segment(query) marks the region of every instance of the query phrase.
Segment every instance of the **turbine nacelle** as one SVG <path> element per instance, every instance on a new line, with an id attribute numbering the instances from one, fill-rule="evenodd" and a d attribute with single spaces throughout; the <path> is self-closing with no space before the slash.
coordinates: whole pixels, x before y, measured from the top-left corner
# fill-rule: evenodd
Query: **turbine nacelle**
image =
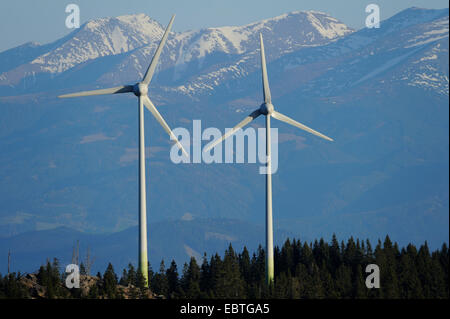
<path id="1" fill-rule="evenodd" d="M 139 82 L 133 86 L 133 93 L 137 96 L 144 96 L 148 95 L 148 85 L 142 82 Z"/>
<path id="2" fill-rule="evenodd" d="M 273 113 L 274 112 L 274 108 L 273 104 L 269 103 L 262 103 L 259 110 L 261 114 L 265 115 L 269 115 Z"/>

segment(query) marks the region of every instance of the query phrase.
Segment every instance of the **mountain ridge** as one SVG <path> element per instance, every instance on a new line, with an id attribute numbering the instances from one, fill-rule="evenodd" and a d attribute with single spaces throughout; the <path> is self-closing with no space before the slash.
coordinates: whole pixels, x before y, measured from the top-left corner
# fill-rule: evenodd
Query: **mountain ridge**
<path id="1" fill-rule="evenodd" d="M 134 226 L 118 232 L 101 234 L 81 232 L 65 226 L 37 231 L 31 231 L 0 239 L 0 255 L 7 255 L 10 250 L 12 258 L 12 264 L 15 271 L 26 272 L 34 271 L 47 259 L 58 258 L 62 264 L 69 264 L 78 240 L 80 249 L 80 259 L 84 260 L 88 249 L 90 250 L 91 258 L 95 258 L 93 273 L 101 271 L 111 262 L 119 269 L 126 268 L 129 262 L 134 264 L 137 257 L 138 227 Z M 251 251 L 255 251 L 264 239 L 264 227 L 233 219 L 195 218 L 191 220 L 179 220 L 165 221 L 149 224 L 149 258 L 153 269 L 157 269 L 161 260 L 165 261 L 167 266 L 173 259 L 181 266 L 191 258 L 195 257 L 200 265 L 205 252 L 209 257 L 217 253 L 221 254 L 231 243 L 235 249 L 240 250 L 245 246 Z M 279 245 L 284 243 L 285 238 L 294 236 L 293 234 L 276 228 L 275 242 Z M 0 273 L 6 273 L 7 266 L 2 259 L 0 263 Z"/>
<path id="2" fill-rule="evenodd" d="M 86 62 L 99 58 L 129 53 L 127 57 L 118 67 L 119 71 L 127 65 L 132 65 L 133 71 L 142 76 L 145 71 L 142 65 L 147 64 L 156 47 L 163 32 L 163 28 L 160 24 L 143 14 L 121 16 L 114 18 L 100 18 L 85 23 L 77 30 L 68 35 L 60 46 L 35 58 L 29 63 L 0 75 L 0 85 L 17 85 L 21 79 L 20 73 L 25 77 L 41 73 L 48 74 L 60 74 Z M 269 34 L 273 28 L 281 28 L 283 24 L 292 24 L 298 20 L 299 25 L 308 28 L 308 34 L 302 33 L 297 38 L 293 35 L 287 40 L 298 46 L 323 43 L 352 31 L 344 25 L 328 15 L 320 13 L 301 12 L 299 11 L 252 23 L 244 26 L 209 28 L 178 33 L 173 33 L 174 37 L 169 38 L 166 49 L 171 51 L 168 57 L 163 55 L 161 64 L 170 66 L 188 63 L 195 59 L 200 59 L 215 53 L 232 54 L 241 54 L 257 48 L 257 40 L 256 31 Z M 279 41 L 273 44 L 269 40 L 266 45 L 270 48 L 279 46 Z"/>

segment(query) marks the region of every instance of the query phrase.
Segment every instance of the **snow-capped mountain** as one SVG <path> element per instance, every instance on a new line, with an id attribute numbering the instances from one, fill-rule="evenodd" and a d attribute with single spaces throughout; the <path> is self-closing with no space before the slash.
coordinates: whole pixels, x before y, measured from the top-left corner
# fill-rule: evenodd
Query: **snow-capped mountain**
<path id="1" fill-rule="evenodd" d="M 379 84 L 378 90 L 396 83 L 400 83 L 432 90 L 441 94 L 448 96 L 448 55 L 449 21 L 448 10 L 426 10 L 415 8 L 411 8 L 400 13 L 384 22 L 380 29 L 362 29 L 327 45 L 297 51 L 280 58 L 271 65 L 273 70 L 296 76 L 298 81 L 292 83 L 288 86 L 281 86 L 282 94 L 295 90 L 302 93 L 323 96 L 333 96 L 341 94 L 346 90 L 352 90 L 372 80 Z M 306 68 L 309 74 L 304 74 Z"/>
<path id="2" fill-rule="evenodd" d="M 189 62 L 194 59 L 204 58 L 205 56 L 214 52 L 222 52 L 228 54 L 242 54 L 254 51 L 259 47 L 259 32 L 266 38 L 265 44 L 267 48 L 272 50 L 275 58 L 284 53 L 290 52 L 303 47 L 322 45 L 330 41 L 348 34 L 352 32 L 348 27 L 334 18 L 324 13 L 311 11 L 307 12 L 298 11 L 242 26 L 230 27 L 210 28 L 192 32 L 183 33 L 176 36 L 176 40 L 181 42 L 183 62 Z"/>
<path id="3" fill-rule="evenodd" d="M 28 76 L 35 76 L 41 73 L 45 73 L 54 75 L 62 73 L 88 61 L 107 56 L 116 55 L 128 52 L 146 45 L 155 46 L 160 39 L 164 31 L 161 25 L 144 14 L 128 15 L 115 18 L 103 18 L 94 20 L 85 24 L 79 29 L 53 44 L 47 45 L 48 51 L 44 53 L 40 52 L 30 61 L 10 70 L 5 74 L 3 74 L 3 78 L 10 79 L 6 83 L 13 86 Z M 2 54 L 15 53 L 18 48 L 3 52 Z M 34 44 L 35 47 L 40 45 Z"/>
<path id="4" fill-rule="evenodd" d="M 34 59 L 30 64 L 36 67 L 38 72 L 61 73 L 89 60 L 93 60 L 100 57 L 125 53 L 148 44 L 153 45 L 160 40 L 164 31 L 162 25 L 142 14 L 137 15 L 132 15 L 122 16 L 115 18 L 106 18 L 98 19 L 88 22 L 78 31 L 73 34 L 70 39 L 55 49 Z"/>
<path id="5" fill-rule="evenodd" d="M 89 80 L 97 80 L 101 83 L 109 83 L 117 81 L 117 73 L 121 72 L 121 80 L 134 81 L 143 75 L 164 31 L 161 25 L 144 14 L 97 19 L 85 24 L 78 30 L 46 48 L 50 49 L 46 53 L 39 52 L 31 60 L 0 73 L 0 85 L 18 86 L 29 77 L 34 78 L 42 74 L 49 74 L 52 78 L 71 70 L 77 72 L 90 62 L 103 57 L 119 56 L 117 60 L 97 78 Z M 211 57 L 225 54 L 228 58 L 254 52 L 258 46 L 258 34 L 262 33 L 267 38 L 266 47 L 272 51 L 271 60 L 289 52 L 305 47 L 322 45 L 352 32 L 348 27 L 328 15 L 318 12 L 294 12 L 273 18 L 257 22 L 241 27 L 229 27 L 211 28 L 180 33 L 173 33 L 169 40 L 160 64 L 159 69 L 177 68 L 175 78 L 185 77 L 185 71 L 190 69 L 185 65 L 191 62 L 196 62 L 198 71 L 210 65 L 210 61 L 204 63 L 205 58 L 218 62 Z M 0 62 L 3 55 L 11 55 L 21 48 L 15 48 L 0 54 Z M 2 64 L 2 69 L 8 68 Z"/>

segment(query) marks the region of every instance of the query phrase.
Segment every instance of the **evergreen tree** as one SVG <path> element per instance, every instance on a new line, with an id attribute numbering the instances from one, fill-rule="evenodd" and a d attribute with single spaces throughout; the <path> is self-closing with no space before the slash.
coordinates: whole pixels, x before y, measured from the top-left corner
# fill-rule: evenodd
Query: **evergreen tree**
<path id="1" fill-rule="evenodd" d="M 379 252 L 381 256 L 380 257 L 381 263 L 377 264 L 380 268 L 381 286 L 382 293 L 384 298 L 391 299 L 399 298 L 398 280 L 397 276 L 396 265 L 396 261 L 398 254 L 398 249 L 396 245 L 394 246 L 390 239 L 387 235 L 384 242 L 384 249 Z"/>
<path id="2" fill-rule="evenodd" d="M 414 299 L 423 298 L 421 283 L 417 272 L 414 260 L 411 257 L 406 251 L 403 251 L 398 269 L 399 276 L 400 296 L 402 298 L 408 299 L 412 298 Z"/>
<path id="3" fill-rule="evenodd" d="M 80 267 L 80 275 L 87 275 L 86 267 L 85 266 L 83 262 L 81 262 Z"/>
<path id="4" fill-rule="evenodd" d="M 211 274 L 210 266 L 207 259 L 206 252 L 203 257 L 203 260 L 200 271 L 200 289 L 202 293 L 202 298 L 206 298 L 210 297 L 209 292 L 213 289 L 212 285 Z"/>
<path id="5" fill-rule="evenodd" d="M 98 282 L 95 283 L 95 284 L 90 287 L 89 292 L 87 298 L 90 299 L 98 299 L 99 297 L 99 291 Z"/>
<path id="6" fill-rule="evenodd" d="M 132 285 L 137 286 L 137 277 L 139 272 L 137 272 L 132 263 L 130 263 L 128 264 L 127 277 L 127 285 Z M 142 274 L 141 272 L 141 275 L 143 278 Z"/>
<path id="7" fill-rule="evenodd" d="M 352 277 L 351 268 L 345 264 L 341 264 L 338 268 L 336 272 L 335 283 L 336 291 L 339 298 L 347 298 L 351 297 L 352 293 Z"/>
<path id="8" fill-rule="evenodd" d="M 365 284 L 365 280 L 363 276 L 361 264 L 357 264 L 356 269 L 353 280 L 352 280 L 354 284 L 352 297 L 358 299 L 364 299 L 368 298 L 368 290 Z"/>
<path id="9" fill-rule="evenodd" d="M 285 299 L 290 298 L 292 297 L 291 284 L 292 279 L 289 271 L 287 275 L 286 272 L 282 272 L 276 279 L 274 287 L 274 293 L 273 297 L 279 299 Z"/>
<path id="10" fill-rule="evenodd" d="M 197 299 L 202 296 L 200 288 L 200 275 L 201 277 L 200 269 L 194 257 L 191 257 L 189 265 L 184 274 L 184 290 L 186 298 L 191 299 Z"/>
<path id="11" fill-rule="evenodd" d="M 166 274 L 168 285 L 168 298 L 172 298 L 176 297 L 176 295 L 180 293 L 179 281 L 177 267 L 176 263 L 173 259 L 170 266 L 167 270 Z"/>
<path id="12" fill-rule="evenodd" d="M 128 286 L 128 273 L 126 269 L 124 268 L 122 272 L 122 274 L 121 278 L 119 282 L 120 285 L 124 286 Z"/>
<path id="13" fill-rule="evenodd" d="M 103 285 L 102 289 L 103 295 L 109 299 L 114 299 L 118 297 L 118 293 L 117 288 L 118 280 L 117 276 L 114 271 L 114 269 L 111 263 L 109 263 L 105 272 L 103 276 Z"/>
<path id="14" fill-rule="evenodd" d="M 167 278 L 165 272 L 166 271 L 165 266 L 164 260 L 162 260 L 160 264 L 160 268 L 158 273 L 157 273 L 153 276 L 153 280 L 151 284 L 151 286 L 154 292 L 159 295 L 163 295 L 163 296 L 167 297 L 168 293 L 168 283 Z"/>
<path id="15" fill-rule="evenodd" d="M 136 274 L 136 287 L 138 290 L 138 298 L 142 299 L 146 299 L 147 297 L 148 289 L 146 284 L 146 280 L 144 276 L 141 271 L 138 271 Z M 133 291 L 133 294 L 137 292 Z"/>
<path id="16" fill-rule="evenodd" d="M 243 298 L 245 290 L 244 282 L 241 276 L 238 258 L 231 244 L 230 244 L 228 249 L 226 250 L 220 274 L 220 280 L 217 289 L 220 290 L 220 297 L 227 298 Z"/>
<path id="17" fill-rule="evenodd" d="M 324 260 L 321 267 L 320 268 L 320 279 L 322 283 L 323 291 L 325 298 L 331 299 L 332 298 L 338 298 L 338 294 L 335 289 L 334 284 L 334 282 L 331 274 L 328 270 L 328 268 L 326 264 L 328 260 Z"/>

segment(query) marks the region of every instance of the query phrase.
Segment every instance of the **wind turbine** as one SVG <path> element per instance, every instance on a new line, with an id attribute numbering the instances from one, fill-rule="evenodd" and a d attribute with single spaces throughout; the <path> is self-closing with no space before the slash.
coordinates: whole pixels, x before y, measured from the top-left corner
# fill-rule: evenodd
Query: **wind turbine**
<path id="1" fill-rule="evenodd" d="M 266 280 L 269 285 L 273 281 L 274 277 L 273 236 L 272 211 L 272 195 L 271 146 L 270 123 L 271 117 L 287 123 L 320 137 L 329 141 L 334 140 L 276 111 L 272 103 L 268 79 L 263 41 L 262 34 L 260 34 L 260 46 L 262 71 L 263 93 L 264 101 L 259 108 L 254 111 L 232 129 L 228 131 L 221 137 L 204 148 L 205 153 L 227 138 L 231 136 L 237 131 L 261 115 L 266 115 L 266 155 L 267 159 L 266 166 L 266 250 Z"/>
<path id="2" fill-rule="evenodd" d="M 152 114 L 181 150 L 185 156 L 189 156 L 181 144 L 173 133 L 148 96 L 148 87 L 153 76 L 161 53 L 166 42 L 175 17 L 175 15 L 173 15 L 166 29 L 161 41 L 145 74 L 142 80 L 134 85 L 127 85 L 104 89 L 80 92 L 71 94 L 61 95 L 60 98 L 67 98 L 87 96 L 126 93 L 133 93 L 138 97 L 139 115 L 139 269 L 143 275 L 147 286 L 148 285 L 147 229 L 146 208 L 146 194 L 145 171 L 145 153 L 144 130 L 144 105 Z"/>

